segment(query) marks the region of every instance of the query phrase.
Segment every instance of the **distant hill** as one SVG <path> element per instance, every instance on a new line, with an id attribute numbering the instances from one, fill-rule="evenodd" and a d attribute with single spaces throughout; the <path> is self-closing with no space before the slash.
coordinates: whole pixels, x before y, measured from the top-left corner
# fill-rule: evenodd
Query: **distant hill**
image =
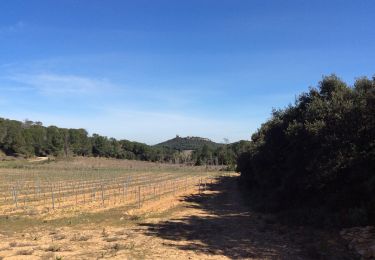
<path id="1" fill-rule="evenodd" d="M 157 147 L 166 147 L 177 150 L 197 150 L 201 148 L 205 145 L 206 145 L 214 149 L 224 145 L 224 144 L 212 142 L 210 139 L 198 137 L 183 137 L 177 136 L 174 138 L 166 141 L 155 145 Z"/>

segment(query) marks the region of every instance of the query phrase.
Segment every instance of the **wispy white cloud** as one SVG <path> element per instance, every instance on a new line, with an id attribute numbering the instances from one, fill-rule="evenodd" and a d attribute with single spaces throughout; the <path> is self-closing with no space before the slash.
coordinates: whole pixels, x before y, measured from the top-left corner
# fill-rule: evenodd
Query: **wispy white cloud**
<path id="1" fill-rule="evenodd" d="M 21 105 L 19 109 L 3 107 L 4 116 L 21 120 L 28 118 L 35 121 L 41 121 L 47 125 L 56 125 L 61 127 L 84 128 L 91 133 L 97 133 L 120 139 L 129 139 L 154 144 L 173 137 L 177 134 L 183 136 L 202 136 L 221 142 L 227 137 L 232 141 L 249 138 L 251 131 L 255 130 L 258 122 L 257 118 L 250 119 L 245 122 L 239 118 L 216 116 L 221 112 L 213 112 L 206 106 L 204 110 L 195 108 L 195 104 L 199 107 L 204 98 L 199 89 L 186 87 L 180 88 L 163 87 L 163 85 L 140 88 L 125 85 L 123 82 L 117 82 L 103 78 L 86 77 L 78 74 L 67 74 L 35 71 L 27 72 L 22 68 L 22 72 L 12 71 L 7 71 L 6 82 L 10 88 L 14 87 L 19 91 L 35 92 L 48 98 L 42 102 L 56 102 L 53 109 L 45 110 L 45 107 L 33 99 L 25 99 L 18 101 Z M 69 107 L 65 109 L 66 101 L 59 97 L 75 97 L 81 109 L 77 110 Z M 9 91 L 8 95 L 13 100 L 16 96 Z M 28 97 L 27 92 L 23 97 Z"/>
<path id="2" fill-rule="evenodd" d="M 23 84 L 40 92 L 41 94 L 52 95 L 58 94 L 59 95 L 65 95 L 96 94 L 108 90 L 112 90 L 117 87 L 108 80 L 104 79 L 98 79 L 79 76 L 73 75 L 65 75 L 46 73 L 41 73 L 39 74 L 19 74 L 8 77 L 7 78 L 12 81 Z"/>
<path id="3" fill-rule="evenodd" d="M 202 78 L 190 78 L 161 80 L 154 75 L 145 73 L 145 80 L 138 80 L 140 75 L 132 77 L 132 70 L 114 73 L 102 72 L 87 74 L 86 70 L 77 70 L 71 73 L 70 66 L 87 67 L 69 57 L 58 61 L 27 62 L 16 64 L 5 64 L 0 81 L 4 81 L 1 87 L 8 86 L 7 94 L 10 99 L 18 104 L 16 108 L 3 105 L 1 110 L 5 117 L 21 120 L 28 118 L 35 121 L 41 121 L 46 125 L 56 125 L 61 127 L 84 128 L 91 133 L 97 133 L 120 139 L 129 139 L 154 144 L 173 137 L 177 134 L 183 136 L 202 136 L 221 142 L 226 138 L 235 141 L 242 139 L 247 139 L 256 128 L 260 120 L 251 114 L 247 118 L 246 122 L 238 116 L 224 114 L 221 108 L 213 107 L 220 99 L 228 102 L 222 102 L 222 108 L 232 100 L 229 92 L 213 86 L 224 84 Z M 67 106 L 66 100 L 72 100 L 76 106 Z M 16 90 L 25 93 L 15 93 Z M 239 107 L 244 105 L 237 102 Z M 96 61 L 97 57 L 91 59 Z"/>

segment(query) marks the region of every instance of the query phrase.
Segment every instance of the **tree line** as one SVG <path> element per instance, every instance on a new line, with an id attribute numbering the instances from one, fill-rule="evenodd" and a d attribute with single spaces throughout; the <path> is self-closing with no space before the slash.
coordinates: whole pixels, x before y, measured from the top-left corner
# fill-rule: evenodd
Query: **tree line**
<path id="1" fill-rule="evenodd" d="M 249 148 L 239 156 L 237 169 L 241 174 L 241 182 L 245 185 L 248 197 L 260 210 L 277 213 L 280 217 L 296 223 L 300 222 L 321 225 L 362 225 L 375 223 L 375 78 L 369 79 L 365 77 L 357 79 L 352 87 L 333 74 L 323 78 L 317 86 L 302 94 L 297 98 L 294 104 L 272 112 L 272 118 L 263 124 L 252 136 Z"/>
<path id="2" fill-rule="evenodd" d="M 97 134 L 90 136 L 85 129 L 73 129 L 61 128 L 54 126 L 45 127 L 41 122 L 34 122 L 26 119 L 24 122 L 0 118 L 0 150 L 7 155 L 12 156 L 32 157 L 33 156 L 53 156 L 58 157 L 81 156 L 88 156 L 105 157 L 121 159 L 139 160 L 156 162 L 183 163 L 193 165 L 227 165 L 232 169 L 235 164 L 239 149 L 240 143 L 217 147 L 213 147 L 205 145 L 195 150 L 191 153 L 187 153 L 182 150 L 159 145 L 155 146 L 151 146 L 146 144 L 127 140 L 118 140 Z"/>

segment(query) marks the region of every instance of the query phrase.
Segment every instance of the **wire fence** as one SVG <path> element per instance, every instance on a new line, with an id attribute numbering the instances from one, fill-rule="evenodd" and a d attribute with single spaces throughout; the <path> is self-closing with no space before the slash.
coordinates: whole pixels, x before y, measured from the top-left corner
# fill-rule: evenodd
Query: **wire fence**
<path id="1" fill-rule="evenodd" d="M 78 171 L 73 174 L 62 171 L 49 174 L 35 172 L 22 169 L 18 171 L 14 171 L 10 174 L 0 174 L 0 213 L 5 214 L 19 212 L 27 214 L 51 213 L 63 210 L 76 209 L 89 209 L 125 205 L 135 205 L 140 208 L 145 201 L 153 199 L 159 199 L 163 196 L 170 195 L 176 195 L 194 188 L 201 192 L 206 187 L 207 183 L 212 182 L 214 178 L 218 176 L 217 172 L 208 172 L 204 173 L 190 172 L 167 173 L 159 172 L 124 172 L 118 171 L 112 172 L 104 171 L 98 172 L 88 171 Z"/>

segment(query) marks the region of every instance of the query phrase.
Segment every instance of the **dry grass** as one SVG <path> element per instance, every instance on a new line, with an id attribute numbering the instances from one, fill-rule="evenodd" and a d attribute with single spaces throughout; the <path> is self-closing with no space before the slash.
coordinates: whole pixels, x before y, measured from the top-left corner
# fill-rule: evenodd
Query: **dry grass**
<path id="1" fill-rule="evenodd" d="M 33 250 L 31 249 L 24 249 L 17 251 L 17 253 L 15 254 L 20 255 L 31 255 L 33 254 Z"/>
<path id="2" fill-rule="evenodd" d="M 51 244 L 53 245 L 49 245 L 45 250 L 45 251 L 52 252 L 57 252 L 61 251 L 61 246 L 56 244 Z"/>
<path id="3" fill-rule="evenodd" d="M 53 236 L 53 240 L 61 240 L 66 239 L 66 235 L 64 234 L 57 234 Z"/>
<path id="4" fill-rule="evenodd" d="M 93 237 L 91 235 L 83 234 L 79 235 L 81 234 L 74 234 L 70 240 L 71 241 L 75 241 L 75 242 L 79 241 L 83 242 L 81 241 L 87 241 Z"/>
<path id="5" fill-rule="evenodd" d="M 107 258 L 130 259 L 143 259 L 153 251 L 160 252 L 155 246 L 157 244 L 162 247 L 162 242 L 153 240 L 144 235 L 144 231 L 138 230 L 137 226 L 140 221 L 145 221 L 161 219 L 174 216 L 182 209 L 179 205 L 181 196 L 175 197 L 171 195 L 155 201 L 150 201 L 144 204 L 144 208 L 138 209 L 130 209 L 126 211 L 113 209 L 103 212 L 96 212 L 91 215 L 87 222 L 82 222 L 76 225 L 70 225 L 66 219 L 55 222 L 50 222 L 44 223 L 41 227 L 29 225 L 22 231 L 20 230 L 16 233 L 10 233 L 3 241 L 14 239 L 5 245 L 13 246 L 8 248 L 4 247 L 4 251 L 0 251 L 0 256 L 15 256 L 32 252 L 32 256 L 41 259 L 56 259 L 57 256 L 63 259 L 94 259 Z M 171 259 L 166 256 L 162 257 L 155 256 L 155 258 Z M 57 240 L 56 238 L 61 238 L 66 236 L 68 239 Z M 127 220 L 120 220 L 121 216 L 125 216 Z M 75 218 L 83 218 L 76 216 Z M 37 236 L 37 240 L 33 239 Z"/>
<path id="6" fill-rule="evenodd" d="M 12 247 L 28 247 L 37 245 L 35 243 L 27 242 L 17 242 L 13 241 L 9 243 L 9 246 Z"/>

